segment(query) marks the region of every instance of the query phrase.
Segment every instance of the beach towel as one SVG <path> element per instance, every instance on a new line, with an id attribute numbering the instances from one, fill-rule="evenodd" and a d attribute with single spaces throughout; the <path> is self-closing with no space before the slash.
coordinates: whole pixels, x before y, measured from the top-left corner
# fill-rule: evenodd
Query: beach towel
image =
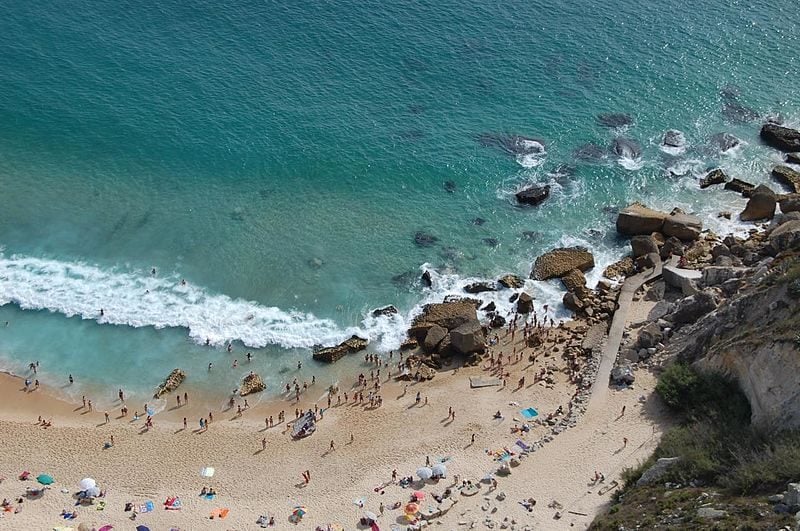
<path id="1" fill-rule="evenodd" d="M 105 509 L 106 503 L 105 501 L 101 501 L 97 503 L 96 508 L 97 511 L 102 511 Z"/>
<path id="2" fill-rule="evenodd" d="M 206 494 L 205 496 L 204 494 L 205 499 L 209 500 L 213 500 L 215 496 L 215 494 Z"/>
<path id="3" fill-rule="evenodd" d="M 213 510 L 210 514 L 210 519 L 218 518 L 222 519 L 226 518 L 229 513 L 229 509 L 227 508 L 218 508 Z"/>
<path id="4" fill-rule="evenodd" d="M 520 439 L 518 439 L 515 444 L 525 451 L 529 451 L 533 448 Z"/>
<path id="5" fill-rule="evenodd" d="M 182 507 L 182 503 L 180 499 L 179 498 L 175 498 L 170 500 L 169 499 L 169 503 L 165 504 L 165 509 L 170 510 L 180 510 Z"/>

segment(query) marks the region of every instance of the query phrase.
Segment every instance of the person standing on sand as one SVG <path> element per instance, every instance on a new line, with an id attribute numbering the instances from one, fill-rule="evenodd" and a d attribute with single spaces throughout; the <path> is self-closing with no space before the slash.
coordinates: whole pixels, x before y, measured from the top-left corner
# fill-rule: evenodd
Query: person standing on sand
<path id="1" fill-rule="evenodd" d="M 627 437 L 624 437 L 623 440 L 623 448 L 626 448 L 627 446 L 628 441 Z"/>
<path id="2" fill-rule="evenodd" d="M 188 406 L 189 399 L 188 398 L 188 393 L 185 392 L 184 395 L 184 404 Z"/>
<path id="3" fill-rule="evenodd" d="M 110 421 L 110 419 L 108 411 L 105 411 L 104 414 L 105 418 L 105 422 L 107 425 Z"/>
<path id="4" fill-rule="evenodd" d="M 262 446 L 262 451 L 265 451 L 267 443 L 266 438 L 262 438 L 262 442 L 261 440 Z"/>
<path id="5" fill-rule="evenodd" d="M 177 407 L 181 408 L 181 396 L 179 395 L 178 394 L 176 398 L 177 402 Z"/>
<path id="6" fill-rule="evenodd" d="M 331 440 L 330 445 L 329 451 L 334 451 L 335 449 L 335 445 L 334 440 Z"/>
<path id="7" fill-rule="evenodd" d="M 209 423 L 213 422 L 213 416 L 212 412 L 209 412 L 208 417 L 208 421 Z"/>
<path id="8" fill-rule="evenodd" d="M 183 417 L 183 430 L 186 430 L 187 428 L 187 418 L 185 417 Z"/>
<path id="9" fill-rule="evenodd" d="M 91 412 L 93 411 L 92 401 L 90 400 L 87 401 L 88 405 L 88 411 Z"/>

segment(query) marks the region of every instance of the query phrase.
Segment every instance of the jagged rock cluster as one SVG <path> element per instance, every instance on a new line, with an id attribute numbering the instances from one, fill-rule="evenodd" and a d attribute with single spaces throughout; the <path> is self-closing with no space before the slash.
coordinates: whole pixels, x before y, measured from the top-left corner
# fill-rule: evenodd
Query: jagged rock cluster
<path id="1" fill-rule="evenodd" d="M 158 398 L 177 389 L 181 383 L 185 380 L 186 374 L 181 369 L 177 368 L 170 373 L 162 384 L 160 384 L 154 394 L 154 398 Z"/>
<path id="2" fill-rule="evenodd" d="M 244 377 L 239 388 L 239 392 L 240 396 L 245 396 L 265 390 L 266 386 L 261 377 L 257 373 L 251 372 Z"/>
<path id="3" fill-rule="evenodd" d="M 368 344 L 368 340 L 354 335 L 348 339 L 337 345 L 332 347 L 315 347 L 312 356 L 314 360 L 331 363 L 337 361 L 348 354 L 360 351 L 366 348 Z"/>

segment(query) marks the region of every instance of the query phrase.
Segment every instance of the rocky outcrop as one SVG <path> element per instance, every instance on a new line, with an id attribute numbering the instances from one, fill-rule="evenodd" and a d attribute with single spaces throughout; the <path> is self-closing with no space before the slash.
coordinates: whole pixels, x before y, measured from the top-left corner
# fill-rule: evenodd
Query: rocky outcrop
<path id="1" fill-rule="evenodd" d="M 695 240 L 699 237 L 702 230 L 702 221 L 696 216 L 685 213 L 679 209 L 674 209 L 664 220 L 663 228 L 662 230 L 663 234 L 669 237 L 675 237 L 684 241 L 691 241 Z"/>
<path id="2" fill-rule="evenodd" d="M 186 374 L 180 368 L 176 368 L 169 374 L 165 380 L 157 389 L 154 394 L 154 398 L 159 398 L 165 394 L 169 393 L 176 390 L 186 378 Z"/>
<path id="3" fill-rule="evenodd" d="M 485 339 L 481 325 L 477 317 L 477 307 L 473 300 L 456 300 L 426 305 L 420 315 L 416 317 L 408 331 L 409 336 L 417 340 L 423 347 L 426 352 L 437 352 L 442 355 L 450 355 L 454 353 L 467 354 L 483 351 L 485 344 Z"/>
<path id="4" fill-rule="evenodd" d="M 628 256 L 608 266 L 603 272 L 603 276 L 610 279 L 622 278 L 633 275 L 635 272 L 635 267 L 633 259 L 629 256 Z"/>
<path id="5" fill-rule="evenodd" d="M 725 184 L 728 180 L 726 175 L 722 169 L 717 168 L 711 171 L 704 176 L 700 181 L 700 188 L 703 189 L 707 188 L 710 186 L 720 184 Z"/>
<path id="6" fill-rule="evenodd" d="M 584 248 L 578 247 L 572 247 L 570 248 L 559 248 L 548 252 L 538 257 L 535 262 L 532 269 L 531 276 L 534 280 L 546 280 L 552 278 L 559 278 L 563 276 L 573 269 L 577 269 L 582 271 L 586 271 L 594 267 L 594 258 L 591 252 Z"/>
<path id="7" fill-rule="evenodd" d="M 412 325 L 427 324 L 431 326 L 434 324 L 438 325 L 446 329 L 451 330 L 469 321 L 477 321 L 477 313 L 475 305 L 468 301 L 456 301 L 454 302 L 433 303 L 424 306 L 422 313 L 414 319 Z"/>
<path id="8" fill-rule="evenodd" d="M 785 158 L 786 162 L 794 164 L 800 165 L 800 152 L 796 152 L 794 153 L 786 153 Z"/>
<path id="9" fill-rule="evenodd" d="M 770 188 L 764 185 L 758 185 L 752 192 L 745 209 L 740 215 L 741 221 L 753 221 L 763 219 L 771 219 L 774 215 L 777 202 L 777 196 Z"/>
<path id="10" fill-rule="evenodd" d="M 637 481 L 636 486 L 643 486 L 650 485 L 656 482 L 675 464 L 680 461 L 680 457 L 674 457 L 670 458 L 660 458 L 649 468 L 645 471 Z"/>
<path id="11" fill-rule="evenodd" d="M 515 194 L 517 201 L 521 204 L 531 205 L 535 206 L 541 203 L 549 197 L 550 191 L 550 187 L 548 184 L 543 186 L 531 186 L 520 191 Z"/>
<path id="12" fill-rule="evenodd" d="M 251 372 L 244 377 L 239 388 L 239 392 L 240 396 L 245 396 L 265 390 L 266 386 L 261 377 L 257 373 Z"/>
<path id="13" fill-rule="evenodd" d="M 724 189 L 727 190 L 733 191 L 740 194 L 745 197 L 749 197 L 752 192 L 755 188 L 755 185 L 735 178 L 725 184 Z"/>
<path id="14" fill-rule="evenodd" d="M 586 291 L 586 278 L 582 271 L 574 268 L 561 278 L 563 284 L 567 291 L 582 294 Z"/>
<path id="15" fill-rule="evenodd" d="M 505 288 L 512 289 L 518 289 L 524 287 L 524 279 L 516 275 L 508 274 L 503 276 L 498 279 L 498 283 Z"/>
<path id="16" fill-rule="evenodd" d="M 669 130 L 665 132 L 662 141 L 662 145 L 670 147 L 678 148 L 686 146 L 686 139 L 684 133 L 678 130 Z"/>
<path id="17" fill-rule="evenodd" d="M 626 207 L 619 212 L 616 224 L 616 228 L 619 233 L 630 236 L 637 235 L 648 235 L 654 232 L 661 232 L 664 220 L 667 216 L 666 213 L 650 209 L 639 203 L 635 203 Z"/>
<path id="18" fill-rule="evenodd" d="M 782 151 L 789 152 L 793 152 L 800 151 L 800 131 L 780 126 L 776 124 L 768 123 L 763 125 L 760 134 L 761 139 L 766 143 L 771 146 Z"/>
<path id="19" fill-rule="evenodd" d="M 791 193 L 800 193 L 800 172 L 796 171 L 788 166 L 779 165 L 774 167 L 771 173 L 772 178 L 774 179 L 783 186 Z"/>
<path id="20" fill-rule="evenodd" d="M 769 244 L 775 253 L 800 247 L 800 220 L 793 220 L 782 224 L 771 232 L 769 238 Z"/>
<path id="21" fill-rule="evenodd" d="M 716 309 L 718 302 L 714 295 L 710 291 L 704 290 L 685 298 L 678 302 L 677 306 L 674 312 L 667 317 L 676 327 L 687 324 L 696 322 L 701 317 Z"/>
<path id="22" fill-rule="evenodd" d="M 368 344 L 368 340 L 354 335 L 348 339 L 333 347 L 315 347 L 312 356 L 314 360 L 325 362 L 332 363 L 337 361 L 348 354 L 357 352 L 366 348 Z"/>

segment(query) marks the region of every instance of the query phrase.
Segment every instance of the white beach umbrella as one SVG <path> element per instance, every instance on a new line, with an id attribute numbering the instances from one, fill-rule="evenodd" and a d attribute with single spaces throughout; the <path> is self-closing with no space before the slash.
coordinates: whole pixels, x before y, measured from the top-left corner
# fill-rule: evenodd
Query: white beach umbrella
<path id="1" fill-rule="evenodd" d="M 202 467 L 200 471 L 200 476 L 209 478 L 213 476 L 216 470 L 212 467 Z"/>
<path id="2" fill-rule="evenodd" d="M 377 517 L 378 518 L 376 514 L 370 511 L 366 511 L 364 512 L 364 516 L 367 520 L 376 521 L 377 521 Z"/>
<path id="3" fill-rule="evenodd" d="M 447 471 L 447 469 L 445 465 L 440 463 L 441 464 L 437 464 L 432 467 L 432 471 L 435 476 L 442 477 L 446 477 Z"/>
<path id="4" fill-rule="evenodd" d="M 96 497 L 100 495 L 100 490 L 97 486 L 86 489 L 86 493 L 87 495 L 92 497 Z"/>
<path id="5" fill-rule="evenodd" d="M 427 467 L 422 467 L 418 469 L 417 469 L 416 473 L 419 478 L 423 480 L 427 480 L 433 477 L 433 472 L 431 468 Z"/>
<path id="6" fill-rule="evenodd" d="M 79 482 L 79 487 L 80 485 L 81 490 L 85 491 L 92 488 L 96 487 L 96 482 L 93 478 L 87 477 L 86 477 Z"/>

